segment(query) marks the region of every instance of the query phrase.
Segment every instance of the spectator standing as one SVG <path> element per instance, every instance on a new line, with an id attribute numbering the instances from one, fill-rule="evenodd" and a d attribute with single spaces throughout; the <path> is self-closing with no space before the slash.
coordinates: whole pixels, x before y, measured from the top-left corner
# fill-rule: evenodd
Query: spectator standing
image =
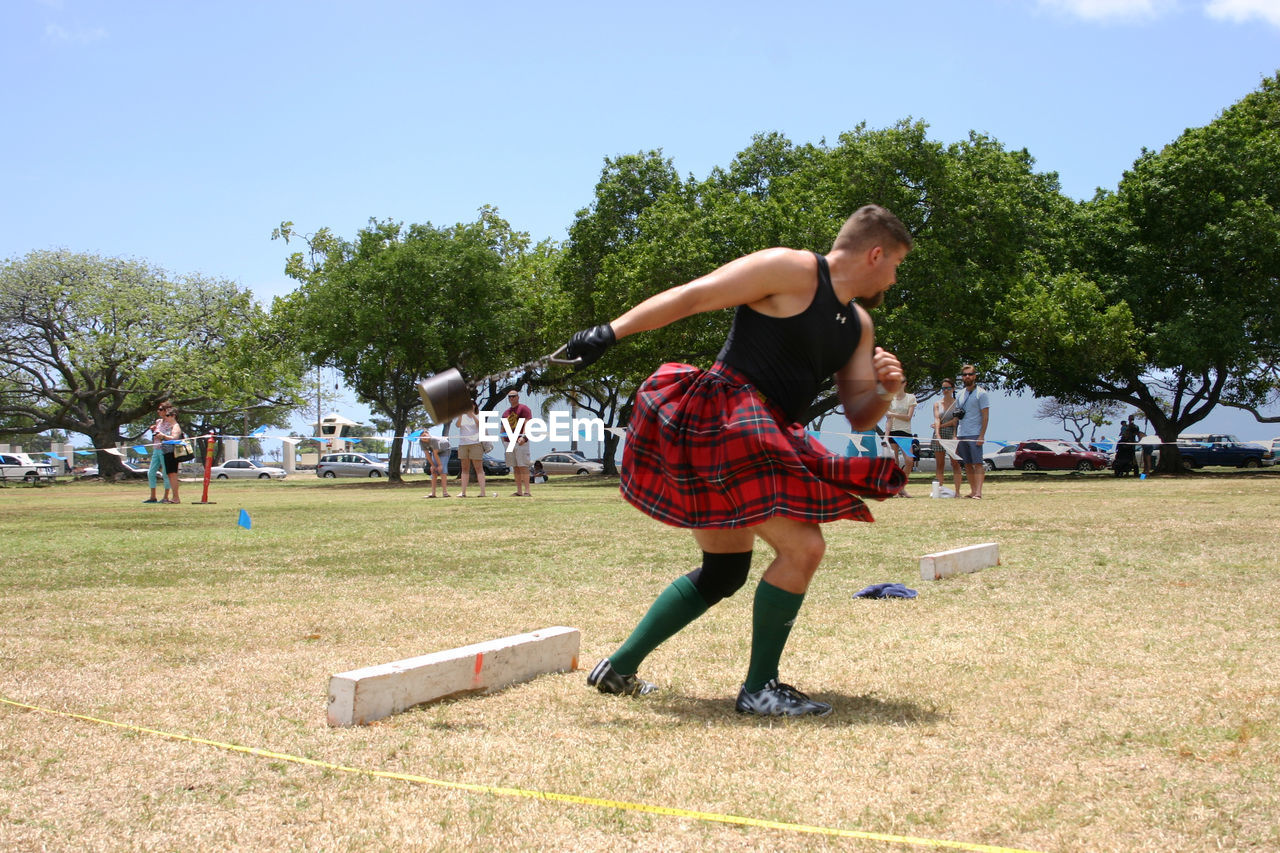
<path id="1" fill-rule="evenodd" d="M 965 497 L 981 500 L 985 475 L 983 446 L 989 422 L 989 401 L 987 392 L 977 385 L 977 373 L 974 365 L 966 364 L 961 370 L 962 391 L 958 394 L 951 421 L 956 427 L 958 443 L 958 453 L 970 485 L 970 494 Z"/>
<path id="2" fill-rule="evenodd" d="M 910 439 L 912 435 L 911 424 L 917 404 L 917 399 L 914 394 L 908 393 L 904 387 L 899 390 L 891 402 L 885 417 L 891 447 L 908 480 L 914 468 L 915 457 Z M 898 496 L 905 498 L 910 497 L 906 489 L 906 481 Z M 908 438 L 905 448 L 895 438 Z"/>
<path id="3" fill-rule="evenodd" d="M 1117 443 L 1114 465 L 1115 476 L 1121 477 L 1131 473 L 1137 474 L 1136 455 L 1141 434 L 1135 422 L 1136 416 L 1131 414 L 1129 419 L 1122 423 Z"/>
<path id="4" fill-rule="evenodd" d="M 479 437 L 480 426 L 478 404 L 472 401 L 470 411 L 463 413 L 454 422 L 458 430 L 458 445 L 457 452 L 460 464 L 461 488 L 460 497 L 466 498 L 470 472 L 474 469 L 479 487 L 479 497 L 486 497 L 486 477 L 483 464 L 484 456 L 484 448 Z"/>
<path id="5" fill-rule="evenodd" d="M 1137 436 L 1138 446 L 1141 453 L 1142 461 L 1142 475 L 1145 476 L 1152 473 L 1153 465 L 1154 445 L 1144 440 L 1148 437 L 1146 433 L 1138 432 Z"/>
<path id="6" fill-rule="evenodd" d="M 177 446 L 176 442 L 182 439 L 184 434 L 182 429 L 177 420 L 177 410 L 170 404 L 165 411 L 161 425 L 160 436 L 165 470 L 170 487 L 166 492 L 166 497 L 161 503 L 181 504 L 179 492 L 180 479 L 178 475 L 180 463 L 176 456 Z M 171 490 L 172 498 L 167 497 Z"/>
<path id="7" fill-rule="evenodd" d="M 508 395 L 509 408 L 500 415 L 509 425 L 510 429 L 507 433 L 509 440 L 505 456 L 514 473 L 516 490 L 513 496 L 531 496 L 530 483 L 530 453 L 529 442 L 526 431 L 533 414 L 529 406 L 519 403 L 519 393 L 513 389 Z"/>
<path id="8" fill-rule="evenodd" d="M 164 401 L 158 404 L 157 417 L 151 428 L 151 449 L 150 462 L 147 476 L 150 489 L 150 497 L 143 503 L 167 503 L 171 488 L 169 476 L 165 468 L 163 445 L 165 431 L 164 422 L 165 414 L 169 407 L 168 401 Z M 163 500 L 157 500 L 156 494 L 158 477 L 163 477 L 164 485 L 164 495 Z"/>
<path id="9" fill-rule="evenodd" d="M 949 454 L 940 441 L 954 439 L 956 434 L 956 426 L 951 420 L 951 411 L 955 403 L 954 380 L 948 378 L 943 380 L 941 384 L 942 397 L 933 404 L 933 433 L 932 450 L 935 460 L 935 477 L 940 487 L 945 483 L 945 463 L 949 460 L 953 475 L 954 497 L 961 498 L 962 472 L 961 463 L 959 459 Z M 951 425 L 942 426 L 944 422 Z"/>

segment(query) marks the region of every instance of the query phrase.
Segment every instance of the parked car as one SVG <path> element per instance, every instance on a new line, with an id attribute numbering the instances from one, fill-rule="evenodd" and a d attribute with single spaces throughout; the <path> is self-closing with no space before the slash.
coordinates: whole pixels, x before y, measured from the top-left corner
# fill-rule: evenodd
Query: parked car
<path id="1" fill-rule="evenodd" d="M 54 467 L 46 462 L 36 462 L 26 453 L 11 453 L 0 454 L 0 480 L 7 481 L 15 481 L 19 480 L 31 483 L 42 481 L 53 482 L 56 478 L 56 472 Z"/>
<path id="2" fill-rule="evenodd" d="M 322 456 L 316 468 L 316 476 L 324 478 L 353 477 L 379 478 L 389 476 L 389 464 L 378 460 L 366 454 L 356 453 L 337 453 Z"/>
<path id="3" fill-rule="evenodd" d="M 1047 470 L 1077 470 L 1082 471 L 1105 470 L 1110 462 L 1105 454 L 1089 451 L 1078 444 L 1057 439 L 1023 441 L 1018 444 L 1014 453 L 1014 467 L 1024 471 Z"/>
<path id="4" fill-rule="evenodd" d="M 247 459 L 233 459 L 211 468 L 210 473 L 213 479 L 247 478 L 252 479 L 285 479 L 286 471 L 278 467 L 264 466 Z"/>
<path id="5" fill-rule="evenodd" d="M 1180 434 L 1177 443 L 1183 468 L 1188 470 L 1207 466 L 1220 466 L 1257 468 L 1275 461 L 1271 451 L 1259 445 L 1241 442 L 1236 436 L 1228 434 Z"/>
<path id="6" fill-rule="evenodd" d="M 578 475 L 601 474 L 604 469 L 602 464 L 590 461 L 580 454 L 560 451 L 552 453 L 545 454 L 536 461 L 541 463 L 544 470 L 548 475 Z"/>
<path id="7" fill-rule="evenodd" d="M 139 465 L 126 459 L 122 459 L 119 466 L 124 468 L 124 479 L 131 480 L 143 480 L 147 479 L 147 470 L 148 464 L 143 464 Z M 90 465 L 78 471 L 77 476 L 95 476 L 99 475 L 99 470 L 96 465 Z"/>
<path id="8" fill-rule="evenodd" d="M 485 476 L 502 476 L 511 473 L 510 466 L 506 463 L 486 453 L 481 460 Z M 459 477 L 461 473 L 461 465 L 460 460 L 456 452 L 451 452 L 446 463 L 446 472 L 449 477 Z"/>
<path id="9" fill-rule="evenodd" d="M 1016 453 L 1020 445 L 1014 444 L 1009 444 L 1002 447 L 993 446 L 989 449 L 984 449 L 983 460 L 986 471 L 1005 470 L 1014 470 Z"/>

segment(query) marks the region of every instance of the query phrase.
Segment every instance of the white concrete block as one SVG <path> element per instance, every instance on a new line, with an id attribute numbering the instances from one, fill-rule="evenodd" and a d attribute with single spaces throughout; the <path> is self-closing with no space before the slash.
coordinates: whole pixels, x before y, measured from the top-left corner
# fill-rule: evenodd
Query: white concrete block
<path id="1" fill-rule="evenodd" d="M 364 725 L 418 705 L 461 693 L 490 692 L 551 672 L 576 670 L 580 644 L 580 631 L 567 627 L 551 627 L 536 631 L 333 675 L 329 680 L 327 717 L 329 726 Z"/>
<path id="2" fill-rule="evenodd" d="M 1000 565 L 1000 561 L 997 543 L 984 543 L 926 555 L 920 558 L 920 571 L 922 580 L 938 580 L 955 574 L 976 572 L 983 568 Z"/>

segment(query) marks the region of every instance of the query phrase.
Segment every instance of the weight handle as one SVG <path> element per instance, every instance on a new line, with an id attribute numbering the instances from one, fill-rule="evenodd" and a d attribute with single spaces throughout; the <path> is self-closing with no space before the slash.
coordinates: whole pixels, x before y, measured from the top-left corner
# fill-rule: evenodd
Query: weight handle
<path id="1" fill-rule="evenodd" d="M 575 365 L 581 363 L 581 357 L 577 357 L 569 359 L 558 357 L 567 349 L 568 344 L 563 345 L 553 353 L 544 358 L 549 363 L 571 365 Z"/>

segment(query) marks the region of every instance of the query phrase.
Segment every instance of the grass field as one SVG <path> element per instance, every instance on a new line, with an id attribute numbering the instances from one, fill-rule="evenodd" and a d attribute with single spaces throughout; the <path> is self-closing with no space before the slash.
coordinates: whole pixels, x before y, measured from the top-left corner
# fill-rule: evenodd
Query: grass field
<path id="1" fill-rule="evenodd" d="M 639 700 L 603 696 L 585 687 L 585 672 L 549 675 L 492 695 L 446 700 L 362 728 L 332 729 L 325 724 L 327 678 L 333 673 L 556 625 L 581 629 L 583 668 L 614 649 L 667 582 L 697 564 L 690 536 L 649 520 L 620 501 L 615 482 L 555 480 L 526 501 L 503 497 L 422 501 L 423 484 L 312 481 L 214 483 L 210 505 L 142 506 L 146 485 L 82 483 L 0 489 L 0 698 L 45 710 L 0 703 L 0 849 L 9 850 L 824 850 L 965 849 L 963 844 L 1048 851 L 1280 849 L 1280 561 L 1276 558 L 1280 471 L 1137 480 L 1097 475 L 989 476 L 985 501 L 927 499 L 927 479 L 912 486 L 920 498 L 874 505 L 878 523 L 827 526 L 828 552 L 782 661 L 782 678 L 836 707 L 826 720 L 763 720 L 736 716 L 731 705 L 747 666 L 751 591 L 769 553 L 760 543 L 751 584 L 654 653 L 641 671 L 664 690 Z M 998 541 L 1003 565 L 939 582 L 919 580 L 918 558 L 927 552 Z M 913 601 L 855 601 L 851 593 L 879 581 L 903 582 L 921 592 Z M 688 811 L 868 834 L 858 838 L 697 818 Z M 485 787 L 471 791 L 335 768 L 403 774 Z M 275 758 L 160 736 L 144 729 L 271 751 Z M 602 799 L 679 811 L 670 815 L 602 805 Z M 494 792 L 495 788 L 587 798 L 576 802 Z M 50 711 L 127 724 L 125 729 Z"/>

